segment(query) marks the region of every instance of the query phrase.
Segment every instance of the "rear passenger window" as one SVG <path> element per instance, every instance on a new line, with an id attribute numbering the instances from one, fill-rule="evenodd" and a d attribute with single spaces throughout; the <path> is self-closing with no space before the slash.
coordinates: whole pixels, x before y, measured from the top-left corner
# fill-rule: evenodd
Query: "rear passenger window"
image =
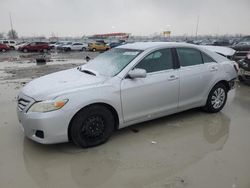
<path id="1" fill-rule="evenodd" d="M 161 49 L 163 50 L 158 50 L 150 54 L 143 59 L 136 67 L 137 68 L 145 69 L 147 72 L 148 73 L 160 71 L 169 69 L 173 69 L 173 63 L 171 49 Z"/>
<path id="2" fill-rule="evenodd" d="M 213 59 L 204 53 L 202 53 L 203 62 L 206 63 L 215 62 Z"/>
<path id="3" fill-rule="evenodd" d="M 202 56 L 201 55 L 200 51 L 196 50 L 197 49 L 187 48 L 177 48 L 177 51 L 180 63 L 180 67 L 181 65 L 182 67 L 195 65 L 203 64 Z"/>

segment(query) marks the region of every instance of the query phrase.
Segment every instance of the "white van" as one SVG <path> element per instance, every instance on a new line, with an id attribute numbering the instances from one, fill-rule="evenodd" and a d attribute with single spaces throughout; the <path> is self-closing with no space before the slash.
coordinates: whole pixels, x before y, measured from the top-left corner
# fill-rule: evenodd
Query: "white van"
<path id="1" fill-rule="evenodd" d="M 2 43 L 8 45 L 11 49 L 15 49 L 15 44 L 16 46 L 17 42 L 13 40 L 1 40 L 0 43 Z"/>

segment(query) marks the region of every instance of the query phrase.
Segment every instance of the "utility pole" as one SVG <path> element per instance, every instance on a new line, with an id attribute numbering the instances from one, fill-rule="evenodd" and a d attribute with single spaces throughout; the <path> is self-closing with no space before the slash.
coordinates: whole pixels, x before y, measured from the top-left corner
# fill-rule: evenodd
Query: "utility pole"
<path id="1" fill-rule="evenodd" d="M 198 34 L 199 22 L 199 14 L 197 18 L 196 31 L 196 41 L 197 39 Z"/>
<path id="2" fill-rule="evenodd" d="M 9 13 L 10 23 L 12 36 L 12 39 L 14 39 L 14 33 L 12 20 L 11 13 Z"/>

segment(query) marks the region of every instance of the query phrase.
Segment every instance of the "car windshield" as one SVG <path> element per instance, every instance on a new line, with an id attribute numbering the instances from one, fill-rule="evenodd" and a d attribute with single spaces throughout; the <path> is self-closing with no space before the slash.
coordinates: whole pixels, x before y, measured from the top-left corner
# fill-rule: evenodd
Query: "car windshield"
<path id="1" fill-rule="evenodd" d="M 133 59 L 139 55 L 142 51 L 138 50 L 116 48 L 115 48 L 101 54 L 87 64 L 82 66 L 81 68 L 82 70 L 87 69 L 92 70 L 98 72 L 98 74 L 111 77 L 116 75 L 126 67 Z"/>

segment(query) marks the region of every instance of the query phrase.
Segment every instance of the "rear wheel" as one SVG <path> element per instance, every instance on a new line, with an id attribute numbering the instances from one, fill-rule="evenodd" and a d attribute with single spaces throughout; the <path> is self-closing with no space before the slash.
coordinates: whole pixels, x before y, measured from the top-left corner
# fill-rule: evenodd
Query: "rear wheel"
<path id="1" fill-rule="evenodd" d="M 112 134 L 114 130 L 115 120 L 112 113 L 106 107 L 99 105 L 94 105 L 85 108 L 78 112 L 72 120 L 70 128 L 69 133 L 74 144 L 75 144 L 84 148 L 89 147 L 91 147 L 99 145 L 107 141 Z"/>
<path id="2" fill-rule="evenodd" d="M 28 52 L 28 49 L 23 49 L 23 52 L 26 53 Z"/>
<path id="3" fill-rule="evenodd" d="M 97 50 L 94 48 L 91 50 L 94 52 Z"/>
<path id="4" fill-rule="evenodd" d="M 45 54 L 48 50 L 47 49 L 43 49 L 43 51 Z"/>
<path id="5" fill-rule="evenodd" d="M 217 83 L 212 89 L 209 94 L 206 105 L 205 104 L 204 110 L 211 113 L 215 113 L 220 111 L 224 106 L 226 102 L 227 98 L 227 93 L 228 91 L 225 85 L 221 83 Z"/>
<path id="6" fill-rule="evenodd" d="M 84 47 L 80 50 L 85 51 L 86 51 L 86 48 Z"/>
<path id="7" fill-rule="evenodd" d="M 6 49 L 2 49 L 1 51 L 4 52 L 6 52 Z"/>

